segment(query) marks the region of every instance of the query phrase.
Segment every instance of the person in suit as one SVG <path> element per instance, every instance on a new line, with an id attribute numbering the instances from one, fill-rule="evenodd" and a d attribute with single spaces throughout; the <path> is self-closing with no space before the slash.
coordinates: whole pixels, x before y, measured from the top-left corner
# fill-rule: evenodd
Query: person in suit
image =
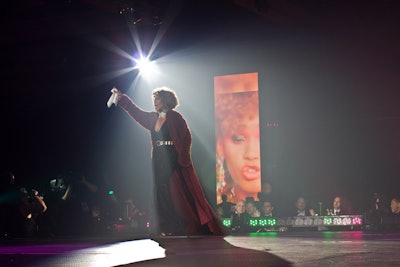
<path id="1" fill-rule="evenodd" d="M 294 216 L 313 216 L 315 215 L 315 211 L 313 209 L 309 209 L 308 210 L 306 201 L 304 197 L 300 196 L 301 197 L 298 197 L 295 203 L 295 207 L 296 207 L 295 211 Z"/>

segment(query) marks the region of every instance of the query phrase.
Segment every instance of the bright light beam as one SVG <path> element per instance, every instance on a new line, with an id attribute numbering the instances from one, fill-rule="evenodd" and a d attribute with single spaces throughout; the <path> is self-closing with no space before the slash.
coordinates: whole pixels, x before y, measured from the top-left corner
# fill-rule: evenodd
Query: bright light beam
<path id="1" fill-rule="evenodd" d="M 174 4 L 171 3 L 165 15 L 163 24 L 161 24 L 161 26 L 157 32 L 157 33 L 151 47 L 149 51 L 149 55 L 153 54 L 164 35 L 165 34 L 175 18 L 181 10 L 182 8 L 182 4 L 183 4 L 181 0 L 179 0 L 174 2 Z"/>
<path id="2" fill-rule="evenodd" d="M 104 48 L 109 51 L 114 53 L 120 56 L 131 60 L 133 59 L 131 55 L 120 48 L 116 46 L 116 45 L 105 39 L 96 38 L 92 40 L 93 43 L 98 45 L 99 46 Z"/>
<path id="3" fill-rule="evenodd" d="M 130 71 L 138 70 L 140 75 L 136 75 L 131 85 L 130 89 L 133 89 L 139 81 L 142 78 L 148 81 L 155 78 L 160 73 L 158 68 L 154 61 L 150 61 L 149 59 L 157 48 L 163 37 L 174 20 L 183 7 L 183 0 L 175 0 L 169 6 L 164 17 L 163 22 L 158 30 L 146 57 L 144 57 L 139 35 L 138 26 L 127 21 L 128 26 L 132 36 L 133 41 L 137 50 L 137 52 L 140 56 L 138 59 L 123 50 L 107 40 L 97 39 L 92 41 L 98 45 L 124 58 L 130 59 L 136 65 L 131 67 L 115 71 L 111 73 L 102 74 L 98 79 L 97 83 L 101 83 L 105 82 L 107 78 L 111 79 L 125 74 Z M 160 56 L 158 59 L 160 63 Z"/>
<path id="4" fill-rule="evenodd" d="M 157 67 L 155 61 L 150 61 L 148 57 L 139 56 L 141 57 L 138 59 L 134 59 L 134 60 L 136 64 L 135 68 L 139 70 L 139 72 L 140 76 L 147 80 L 148 80 L 153 77 L 154 77 L 157 72 Z"/>

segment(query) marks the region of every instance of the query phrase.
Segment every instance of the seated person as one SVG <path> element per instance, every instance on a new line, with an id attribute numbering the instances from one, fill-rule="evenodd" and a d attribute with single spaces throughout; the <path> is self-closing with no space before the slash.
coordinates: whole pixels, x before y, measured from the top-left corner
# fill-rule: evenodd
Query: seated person
<path id="1" fill-rule="evenodd" d="M 221 216 L 219 217 L 227 218 L 231 217 L 231 216 L 235 209 L 234 208 L 235 205 L 232 203 L 227 201 L 228 198 L 227 195 L 223 194 L 221 197 L 222 201 L 221 203 L 217 205 L 217 211 L 222 214 L 220 214 Z"/>
<path id="2" fill-rule="evenodd" d="M 397 230 L 400 230 L 400 197 L 398 196 L 399 197 L 394 197 L 392 198 L 390 208 L 391 206 L 392 218 L 393 228 Z"/>
<path id="3" fill-rule="evenodd" d="M 373 229 L 396 230 L 396 231 L 400 230 L 400 196 L 393 196 L 391 200 L 385 203 L 385 202 L 381 200 L 379 201 L 380 205 L 376 212 L 368 214 L 367 221 L 369 227 Z M 384 208 L 387 207 L 388 209 Z"/>
<path id="4" fill-rule="evenodd" d="M 248 198 L 247 200 L 246 198 L 245 208 L 246 216 L 251 218 L 260 217 L 261 215 L 258 209 L 257 208 L 254 200 Z"/>
<path id="5" fill-rule="evenodd" d="M 391 201 L 390 207 L 391 209 L 391 213 L 396 215 L 400 215 L 400 197 L 393 197 Z"/>
<path id="6" fill-rule="evenodd" d="M 236 204 L 234 210 L 234 211 L 232 214 L 232 231 L 236 232 L 240 232 L 243 231 L 244 225 L 245 204 L 245 201 L 243 200 L 239 200 Z"/>
<path id="7" fill-rule="evenodd" d="M 389 206 L 385 196 L 374 192 L 373 197 L 369 199 L 368 204 L 367 210 L 365 214 L 364 224 L 365 224 L 366 229 L 374 229 L 376 230 L 381 228 L 384 221 L 391 220 Z"/>
<path id="8" fill-rule="evenodd" d="M 126 212 L 126 219 L 131 230 L 138 231 L 138 230 L 142 230 L 146 229 L 144 228 L 146 224 L 147 219 L 146 218 L 146 213 L 137 207 L 136 203 L 133 198 L 134 197 L 129 197 L 124 201 Z"/>
<path id="9" fill-rule="evenodd" d="M 267 199 L 271 199 L 272 193 L 272 187 L 271 183 L 267 182 L 263 182 L 261 188 L 262 191 L 258 193 L 258 198 L 261 203 Z"/>
<path id="10" fill-rule="evenodd" d="M 261 215 L 260 211 L 257 208 L 256 203 L 253 198 L 246 198 L 245 207 L 244 219 L 245 227 L 245 231 L 248 232 L 252 231 L 253 230 L 249 223 L 250 219 L 255 218 L 259 218 Z"/>
<path id="11" fill-rule="evenodd" d="M 261 217 L 276 217 L 276 214 L 272 211 L 274 211 L 274 207 L 271 200 L 264 200 L 261 205 Z M 257 230 L 257 232 L 264 232 L 273 231 L 277 230 L 277 228 L 273 226 L 264 226 Z"/>
<path id="12" fill-rule="evenodd" d="M 346 206 L 346 199 L 340 196 L 335 196 L 332 203 L 332 209 L 328 209 L 327 211 L 327 215 L 338 216 L 342 215 L 346 215 L 351 214 L 351 212 L 348 206 L 348 203 Z"/>
<path id="13" fill-rule="evenodd" d="M 274 208 L 271 201 L 267 200 L 265 200 L 262 204 L 262 215 L 260 216 L 265 217 L 272 217 L 274 216 L 273 212 Z"/>
<path id="14" fill-rule="evenodd" d="M 340 196 L 336 196 L 333 200 L 332 205 L 332 209 L 328 209 L 327 215 L 331 215 L 336 216 L 343 215 L 345 213 L 343 208 L 342 207 L 342 200 Z"/>
<path id="15" fill-rule="evenodd" d="M 295 205 L 296 209 L 294 215 L 295 216 L 315 216 L 315 211 L 312 209 L 307 209 L 306 201 L 305 198 L 300 196 L 300 197 L 297 198 Z"/>
<path id="16" fill-rule="evenodd" d="M 333 206 L 332 212 L 331 215 L 342 215 L 341 204 L 341 197 L 338 196 L 334 198 L 332 206 Z"/>

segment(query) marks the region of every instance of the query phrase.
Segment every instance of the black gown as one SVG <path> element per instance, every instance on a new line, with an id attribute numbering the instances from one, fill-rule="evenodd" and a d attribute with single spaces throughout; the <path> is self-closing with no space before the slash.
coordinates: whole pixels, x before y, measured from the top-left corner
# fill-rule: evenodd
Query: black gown
<path id="1" fill-rule="evenodd" d="M 224 229 L 219 219 L 206 199 L 191 159 L 191 134 L 185 120 L 182 115 L 174 110 L 168 110 L 165 122 L 158 133 L 153 130 L 159 117 L 156 112 L 147 112 L 141 109 L 135 104 L 131 100 L 127 95 L 123 94 L 117 105 L 122 107 L 130 116 L 151 133 L 152 143 L 152 155 L 154 182 L 156 191 L 155 196 L 157 199 L 158 207 L 154 215 L 159 215 L 159 219 L 160 231 L 167 232 L 172 229 L 172 233 L 180 230 L 181 222 L 184 221 L 183 229 L 185 234 L 191 235 L 208 234 L 221 235 L 225 234 Z M 157 146 L 157 140 L 162 141 L 173 141 L 173 145 Z"/>
<path id="2" fill-rule="evenodd" d="M 170 187 L 171 178 L 175 172 L 179 170 L 178 159 L 178 155 L 173 145 L 155 145 L 154 147 L 152 160 L 153 168 L 155 193 L 159 227 L 159 231 L 168 234 L 173 234 L 184 233 L 185 222 L 177 213 L 173 203 Z M 156 144 L 160 141 L 167 141 L 172 142 L 166 123 L 165 122 L 157 133 L 154 129 L 151 132 L 151 136 L 154 144 Z"/>

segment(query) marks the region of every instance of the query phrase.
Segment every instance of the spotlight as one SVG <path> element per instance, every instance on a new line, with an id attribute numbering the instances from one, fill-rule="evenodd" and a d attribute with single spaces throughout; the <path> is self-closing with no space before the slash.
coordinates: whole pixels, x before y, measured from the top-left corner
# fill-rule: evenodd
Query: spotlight
<path id="1" fill-rule="evenodd" d="M 147 79 L 148 78 L 156 72 L 156 65 L 154 61 L 150 61 L 148 57 L 143 57 L 142 55 L 139 59 L 135 59 L 136 65 L 136 67 L 139 71 L 140 76 L 142 76 Z"/>
<path id="2" fill-rule="evenodd" d="M 143 19 L 143 18 L 140 12 L 136 11 L 134 11 L 131 15 L 130 20 L 131 20 L 133 24 L 137 24 L 141 22 Z"/>
<path id="3" fill-rule="evenodd" d="M 119 10 L 119 14 L 124 16 L 126 19 L 134 24 L 136 24 L 140 23 L 143 19 L 141 12 L 132 7 L 124 7 Z"/>
<path id="4" fill-rule="evenodd" d="M 158 26 L 162 24 L 163 22 L 162 17 L 158 15 L 153 15 L 152 18 L 152 23 L 154 26 Z"/>

